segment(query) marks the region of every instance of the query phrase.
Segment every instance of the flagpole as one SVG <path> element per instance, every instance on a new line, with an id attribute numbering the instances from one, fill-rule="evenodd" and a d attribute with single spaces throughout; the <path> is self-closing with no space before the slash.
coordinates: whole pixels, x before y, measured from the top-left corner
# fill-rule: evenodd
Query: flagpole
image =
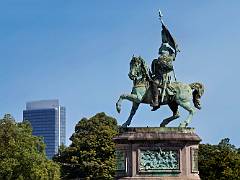
<path id="1" fill-rule="evenodd" d="M 163 15 L 160 9 L 158 11 L 159 19 L 162 25 L 166 27 L 165 23 L 163 21 Z M 175 81 L 177 81 L 176 76 L 174 69 L 173 67 L 173 74 Z M 180 52 L 178 49 L 175 49 L 174 55 L 175 53 L 175 57 L 174 60 L 176 58 L 177 52 L 177 51 Z"/>
<path id="2" fill-rule="evenodd" d="M 159 20 L 162 22 L 160 23 L 164 25 L 163 18 L 162 20 L 163 15 L 160 9 L 158 10 Z"/>

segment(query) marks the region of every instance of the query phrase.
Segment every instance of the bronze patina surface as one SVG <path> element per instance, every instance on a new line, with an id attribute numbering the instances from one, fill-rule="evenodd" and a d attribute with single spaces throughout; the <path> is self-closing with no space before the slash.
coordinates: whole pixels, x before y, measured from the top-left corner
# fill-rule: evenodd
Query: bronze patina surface
<path id="1" fill-rule="evenodd" d="M 204 87 L 202 83 L 197 82 L 188 84 L 177 81 L 174 71 L 173 65 L 173 61 L 175 61 L 178 52 L 180 51 L 176 42 L 172 35 L 164 23 L 162 19 L 162 15 L 163 14 L 159 13 L 159 17 L 161 21 L 162 27 L 161 36 L 162 34 L 162 40 L 161 45 L 159 49 L 159 57 L 153 60 L 151 66 L 151 71 L 148 67 L 144 59 L 140 56 L 133 56 L 130 63 L 130 70 L 128 76 L 133 82 L 133 86 L 131 94 L 121 94 L 116 104 L 116 110 L 120 113 L 121 109 L 121 105 L 123 100 L 128 100 L 133 102 L 132 108 L 129 116 L 125 123 L 121 126 L 126 127 L 130 125 L 133 117 L 135 114 L 140 104 L 143 103 L 148 104 L 152 106 L 152 111 L 159 109 L 163 105 L 168 105 L 171 110 L 173 114 L 169 117 L 164 119 L 160 125 L 161 127 L 165 127 L 169 123 L 174 120 L 180 117 L 180 114 L 178 109 L 179 105 L 189 112 L 188 117 L 181 123 L 180 123 L 179 127 L 187 127 L 192 120 L 193 116 L 197 109 L 201 109 L 200 99 L 204 92 Z"/>

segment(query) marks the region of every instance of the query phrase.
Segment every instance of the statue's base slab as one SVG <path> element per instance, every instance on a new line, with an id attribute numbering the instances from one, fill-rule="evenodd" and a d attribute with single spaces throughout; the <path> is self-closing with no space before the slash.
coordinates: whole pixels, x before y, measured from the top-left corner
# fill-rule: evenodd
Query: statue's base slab
<path id="1" fill-rule="evenodd" d="M 114 138 L 116 145 L 116 151 L 117 165 L 116 178 L 119 179 L 162 180 L 199 180 L 200 178 L 198 172 L 198 145 L 201 140 L 198 135 L 194 132 L 194 128 L 189 128 L 145 127 L 133 127 L 129 128 L 123 128 L 118 136 Z"/>

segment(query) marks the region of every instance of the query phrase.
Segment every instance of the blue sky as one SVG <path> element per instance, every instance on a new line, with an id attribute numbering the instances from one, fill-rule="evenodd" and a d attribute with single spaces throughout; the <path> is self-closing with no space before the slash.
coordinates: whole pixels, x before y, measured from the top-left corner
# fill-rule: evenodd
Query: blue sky
<path id="1" fill-rule="evenodd" d="M 0 63 L 0 114 L 1 118 L 5 113 L 11 113 L 18 121 L 22 121 L 22 112 L 25 108 L 25 102 L 34 100 L 51 99 L 59 99 L 61 104 L 67 108 L 67 137 L 69 138 L 73 132 L 76 123 L 83 117 L 90 117 L 99 112 L 104 112 L 118 119 L 118 123 L 122 124 L 126 119 L 130 111 L 131 103 L 126 101 L 123 105 L 121 114 L 116 113 L 115 104 L 120 94 L 131 91 L 132 83 L 128 76 L 130 58 L 133 54 L 142 56 L 149 66 L 153 58 L 157 57 L 158 50 L 160 43 L 160 24 L 158 18 L 158 8 L 162 10 L 166 24 L 177 40 L 181 50 L 174 63 L 177 79 L 183 82 L 190 83 L 198 81 L 205 85 L 205 93 L 202 99 L 202 110 L 197 112 L 190 126 L 196 127 L 196 131 L 205 143 L 218 143 L 221 138 L 229 137 L 232 143 L 239 147 L 239 131 L 240 123 L 238 115 L 238 108 L 240 103 L 239 82 L 240 21 L 238 19 L 240 15 L 240 1 L 236 0 L 229 1 L 213 0 L 194 1 L 190 0 L 177 1 L 173 0 L 165 1 L 150 0 L 146 1 L 132 0 L 113 1 L 107 0 L 98 1 L 60 0 L 9 0 L 0 2 Z M 171 112 L 168 107 L 162 107 L 159 111 L 151 112 L 149 105 L 142 105 L 138 111 L 132 122 L 132 126 L 159 126 L 162 119 L 170 116 Z M 169 125 L 176 126 L 187 116 L 185 110 L 180 109 L 182 117 Z"/>

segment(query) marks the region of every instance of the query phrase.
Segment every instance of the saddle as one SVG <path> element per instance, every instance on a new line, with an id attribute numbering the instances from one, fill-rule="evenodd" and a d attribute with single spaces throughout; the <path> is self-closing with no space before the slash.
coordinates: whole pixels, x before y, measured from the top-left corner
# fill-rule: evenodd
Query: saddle
<path id="1" fill-rule="evenodd" d="M 165 94 L 163 100 L 164 102 L 168 101 L 172 101 L 173 98 L 176 94 L 176 92 L 172 84 L 170 83 L 168 83 L 165 89 Z M 164 88 L 162 84 L 158 86 L 158 89 L 160 97 L 158 98 L 161 98 L 162 97 L 163 89 Z"/>

